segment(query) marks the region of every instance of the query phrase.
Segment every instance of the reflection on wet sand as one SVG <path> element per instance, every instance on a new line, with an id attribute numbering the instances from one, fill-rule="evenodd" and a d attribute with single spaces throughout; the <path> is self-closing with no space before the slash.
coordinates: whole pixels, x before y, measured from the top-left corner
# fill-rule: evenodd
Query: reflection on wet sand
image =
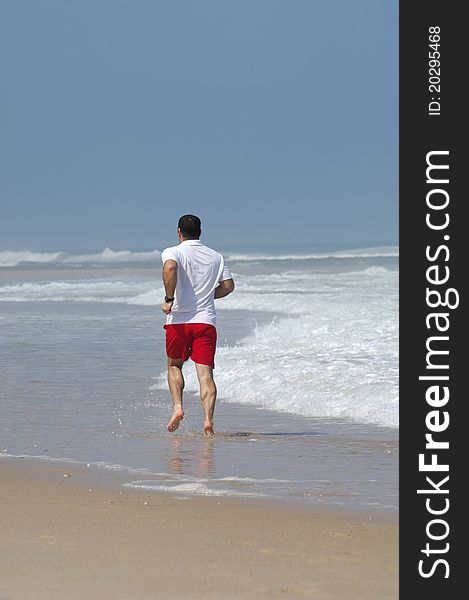
<path id="1" fill-rule="evenodd" d="M 192 440 L 188 445 L 186 440 L 181 436 L 176 436 L 171 439 L 169 458 L 169 469 L 170 473 L 178 475 L 192 475 L 192 466 L 194 463 L 197 476 L 203 478 L 208 478 L 214 474 L 214 462 L 213 457 L 215 441 L 213 437 L 204 436 L 199 443 L 194 444 Z"/>

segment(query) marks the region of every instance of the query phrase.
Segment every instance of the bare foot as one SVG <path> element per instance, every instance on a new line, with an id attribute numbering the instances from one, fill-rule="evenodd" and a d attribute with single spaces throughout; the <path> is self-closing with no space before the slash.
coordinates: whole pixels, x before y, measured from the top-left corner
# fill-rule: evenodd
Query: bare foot
<path id="1" fill-rule="evenodd" d="M 176 410 L 175 410 L 167 426 L 167 428 L 168 432 L 172 432 L 176 430 L 179 426 L 180 422 L 183 418 L 184 417 L 184 413 L 182 409 L 178 409 Z"/>
<path id="2" fill-rule="evenodd" d="M 209 420 L 205 420 L 204 425 L 204 434 L 208 436 L 213 436 L 214 434 L 213 426 L 213 422 Z"/>

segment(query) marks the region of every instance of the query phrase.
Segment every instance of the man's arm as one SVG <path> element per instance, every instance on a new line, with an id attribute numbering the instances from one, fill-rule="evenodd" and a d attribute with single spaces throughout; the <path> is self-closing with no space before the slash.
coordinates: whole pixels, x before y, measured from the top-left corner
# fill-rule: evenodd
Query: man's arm
<path id="1" fill-rule="evenodd" d="M 220 282 L 219 284 L 215 289 L 215 293 L 214 298 L 217 299 L 225 297 L 231 293 L 232 293 L 235 287 L 234 280 L 231 278 Z"/>
<path id="2" fill-rule="evenodd" d="M 176 289 L 177 279 L 177 263 L 175 260 L 169 259 L 164 262 L 162 277 L 165 290 L 165 294 L 167 297 L 174 298 L 174 294 Z M 164 302 L 162 305 L 162 310 L 165 314 L 169 314 L 171 312 L 173 301 L 168 302 Z"/>

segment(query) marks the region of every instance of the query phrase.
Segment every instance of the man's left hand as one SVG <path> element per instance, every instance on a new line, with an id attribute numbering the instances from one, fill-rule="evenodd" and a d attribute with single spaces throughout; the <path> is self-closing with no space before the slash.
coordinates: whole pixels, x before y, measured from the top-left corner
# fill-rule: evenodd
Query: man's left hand
<path id="1" fill-rule="evenodd" d="M 164 302 L 161 307 L 164 314 L 170 314 L 172 309 L 173 302 Z"/>

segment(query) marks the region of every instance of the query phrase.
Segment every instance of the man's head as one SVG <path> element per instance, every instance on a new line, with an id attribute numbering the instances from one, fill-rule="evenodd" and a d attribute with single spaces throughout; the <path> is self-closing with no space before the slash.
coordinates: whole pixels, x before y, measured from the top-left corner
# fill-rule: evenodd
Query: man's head
<path id="1" fill-rule="evenodd" d="M 178 235 L 180 239 L 199 239 L 201 232 L 201 222 L 198 216 L 188 214 L 181 217 L 178 222 Z"/>

